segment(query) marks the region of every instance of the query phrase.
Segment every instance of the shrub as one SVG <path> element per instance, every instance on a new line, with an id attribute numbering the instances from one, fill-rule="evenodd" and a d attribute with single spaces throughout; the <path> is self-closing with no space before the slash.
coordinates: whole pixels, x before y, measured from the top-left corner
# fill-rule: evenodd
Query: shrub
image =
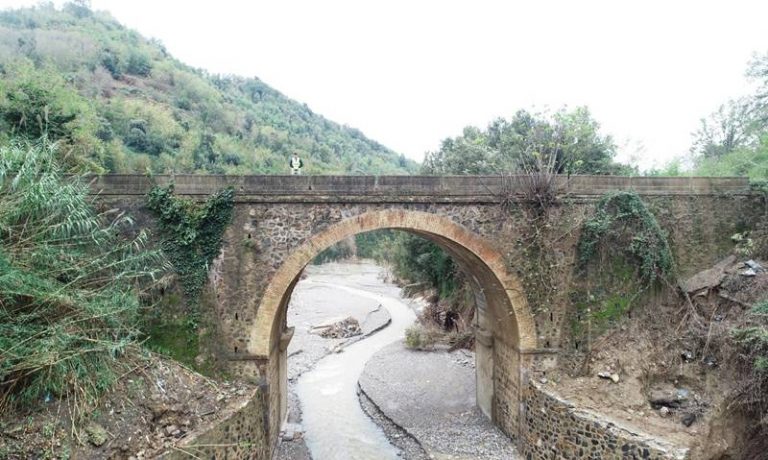
<path id="1" fill-rule="evenodd" d="M 0 405 L 25 405 L 59 397 L 70 397 L 79 412 L 85 403 L 91 402 L 115 380 L 121 357 L 130 350 L 139 332 L 135 328 L 142 290 L 161 272 L 163 265 L 160 253 L 145 249 L 146 235 L 143 231 L 129 241 L 118 236 L 132 220 L 123 214 L 97 213 L 90 203 L 87 186 L 79 179 L 64 179 L 54 160 L 54 148 L 42 145 L 28 148 L 18 146 L 0 147 L 0 306 Z"/>

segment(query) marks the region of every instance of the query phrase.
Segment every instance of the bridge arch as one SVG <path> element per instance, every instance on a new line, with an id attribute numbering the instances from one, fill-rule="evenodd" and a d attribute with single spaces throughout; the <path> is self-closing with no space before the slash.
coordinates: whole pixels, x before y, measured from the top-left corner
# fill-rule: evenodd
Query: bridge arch
<path id="1" fill-rule="evenodd" d="M 517 436 L 522 384 L 521 353 L 536 350 L 536 338 L 534 321 L 520 282 L 516 276 L 508 271 L 502 254 L 483 238 L 446 217 L 426 212 L 396 209 L 367 212 L 335 223 L 313 235 L 290 254 L 273 275 L 260 300 L 249 342 L 248 354 L 266 359 L 266 378 L 270 385 L 270 416 L 272 429 L 277 429 L 286 411 L 286 347 L 291 335 L 286 336 L 286 313 L 292 292 L 303 270 L 319 253 L 336 243 L 354 235 L 380 229 L 394 229 L 406 231 L 422 236 L 436 243 L 454 258 L 470 280 L 478 306 L 477 325 L 477 358 L 478 406 L 510 436 Z"/>

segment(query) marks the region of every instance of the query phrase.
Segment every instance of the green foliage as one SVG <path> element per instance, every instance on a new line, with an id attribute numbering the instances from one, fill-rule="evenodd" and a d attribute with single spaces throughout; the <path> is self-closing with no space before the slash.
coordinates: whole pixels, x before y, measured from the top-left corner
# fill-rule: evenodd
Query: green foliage
<path id="1" fill-rule="evenodd" d="M 256 78 L 212 75 L 185 65 L 172 58 L 160 43 L 145 38 L 121 25 L 106 13 L 90 11 L 86 3 L 76 2 L 58 10 L 51 4 L 0 12 L 0 137 L 18 133 L 33 138 L 46 133 L 50 139 L 65 138 L 78 165 L 87 165 L 92 170 L 115 172 L 266 174 L 288 172 L 287 160 L 295 151 L 305 160 L 305 173 L 388 174 L 406 174 L 415 171 L 415 163 L 365 137 L 360 131 L 334 123 L 313 112 L 306 106 L 286 97 Z"/>
<path id="2" fill-rule="evenodd" d="M 127 216 L 96 212 L 91 205 L 87 186 L 78 178 L 63 179 L 52 146 L 25 147 L 14 145 L 0 147 L 0 306 L 0 397 L 3 403 L 26 405 L 40 403 L 45 399 L 71 396 L 77 413 L 113 383 L 122 357 L 135 342 L 138 333 L 136 326 L 141 294 L 161 271 L 163 265 L 160 253 L 144 249 L 147 237 L 144 231 L 128 242 L 119 236 L 132 221 Z"/>
<path id="3" fill-rule="evenodd" d="M 561 110 L 550 116 L 545 114 L 533 114 L 521 109 L 509 120 L 500 118 L 492 122 L 484 132 L 472 126 L 465 128 L 462 136 L 445 139 L 438 151 L 427 154 L 421 171 L 428 174 L 497 174 L 507 172 L 529 172 L 538 168 L 543 164 L 552 164 L 552 173 L 585 174 L 622 174 L 630 172 L 630 168 L 612 162 L 617 149 L 611 137 L 599 134 L 599 125 L 591 116 L 587 108 L 582 107 L 571 111 Z"/>
<path id="4" fill-rule="evenodd" d="M 584 269 L 598 253 L 602 246 L 612 253 L 622 252 L 637 264 L 638 272 L 642 280 L 648 285 L 660 278 L 667 278 L 674 273 L 674 261 L 665 233 L 660 227 L 656 219 L 636 192 L 619 191 L 607 194 L 600 199 L 594 216 L 585 222 L 578 248 L 579 265 Z"/>
<path id="5" fill-rule="evenodd" d="M 86 102 L 73 88 L 69 87 L 64 79 L 55 69 L 48 67 L 36 69 L 30 61 L 20 60 L 6 71 L 4 77 L 5 81 L 0 87 L 2 94 L 0 98 L 0 111 L 4 128 L 12 134 L 30 139 L 35 139 L 46 136 L 51 140 L 72 139 L 77 135 L 76 131 L 91 121 L 92 115 Z"/>
<path id="6" fill-rule="evenodd" d="M 750 310 L 750 314 L 757 316 L 768 316 L 768 299 L 763 301 L 759 302 L 753 306 Z"/>
<path id="7" fill-rule="evenodd" d="M 417 326 L 411 326 L 405 330 L 405 343 L 407 348 L 414 349 L 423 349 L 422 330 Z"/>
<path id="8" fill-rule="evenodd" d="M 441 332 L 436 330 L 426 328 L 418 323 L 407 328 L 405 332 L 405 343 L 406 347 L 415 350 L 432 350 L 444 335 Z"/>
<path id="9" fill-rule="evenodd" d="M 452 258 L 436 244 L 420 236 L 404 232 L 398 232 L 392 241 L 389 251 L 389 260 L 392 264 L 394 273 L 400 278 L 414 282 L 421 282 L 435 288 L 441 298 L 449 298 L 458 288 L 455 278 L 459 275 L 459 270 Z"/>
<path id="10" fill-rule="evenodd" d="M 224 232 L 231 221 L 234 207 L 234 190 L 230 188 L 224 189 L 209 197 L 203 205 L 188 199 L 179 198 L 173 195 L 174 187 L 171 183 L 168 187 L 153 187 L 148 194 L 147 207 L 157 215 L 163 236 L 163 249 L 177 273 L 184 293 L 191 302 L 196 303 L 206 281 L 209 267 L 212 262 L 220 253 Z"/>
<path id="11" fill-rule="evenodd" d="M 312 263 L 317 265 L 325 263 L 349 259 L 355 255 L 355 249 L 353 241 L 344 240 L 331 246 L 320 253 L 313 259 Z"/>
<path id="12" fill-rule="evenodd" d="M 355 243 L 358 257 L 362 259 L 371 259 L 379 261 L 389 261 L 389 256 L 388 252 L 392 245 L 392 240 L 396 237 L 397 231 L 386 229 L 362 233 L 355 235 Z"/>
<path id="13" fill-rule="evenodd" d="M 199 353 L 199 336 L 197 332 L 197 325 L 195 321 L 165 321 L 164 323 L 156 322 L 150 325 L 146 331 L 147 337 L 145 344 L 147 348 L 161 354 L 166 355 L 177 361 L 193 368 L 197 368 L 197 364 L 195 360 Z"/>
<path id="14" fill-rule="evenodd" d="M 757 366 L 757 361 L 760 357 L 764 360 L 768 359 L 768 329 L 762 326 L 751 326 L 743 328 L 737 329 L 733 331 L 733 337 L 736 342 L 742 346 L 751 350 L 752 353 L 759 354 L 755 358 L 755 369 L 761 371 L 765 370 Z"/>

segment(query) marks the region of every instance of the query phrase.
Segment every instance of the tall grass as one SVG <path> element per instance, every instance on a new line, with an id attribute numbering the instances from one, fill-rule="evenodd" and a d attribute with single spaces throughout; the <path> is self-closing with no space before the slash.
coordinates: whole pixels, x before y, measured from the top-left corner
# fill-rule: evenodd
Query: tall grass
<path id="1" fill-rule="evenodd" d="M 114 382 L 121 364 L 121 359 L 134 343 L 138 333 L 136 326 L 142 292 L 165 269 L 160 253 L 144 248 L 148 237 L 143 231 L 131 239 L 123 239 L 124 229 L 132 223 L 130 218 L 114 211 L 97 212 L 90 200 L 87 185 L 82 178 L 65 178 L 55 160 L 55 147 L 47 144 L 0 146 L 0 410 L 13 405 L 17 409 L 64 397 L 80 411 Z"/>

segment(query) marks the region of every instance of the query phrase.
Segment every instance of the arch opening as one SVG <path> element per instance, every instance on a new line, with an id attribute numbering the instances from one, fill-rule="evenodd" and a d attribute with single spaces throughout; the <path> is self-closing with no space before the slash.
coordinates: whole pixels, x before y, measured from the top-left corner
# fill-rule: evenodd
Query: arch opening
<path id="1" fill-rule="evenodd" d="M 536 348 L 533 319 L 517 278 L 508 272 L 502 255 L 481 237 L 445 217 L 419 211 L 391 210 L 367 213 L 338 222 L 317 233 L 302 244 L 286 259 L 271 278 L 258 307 L 255 324 L 249 341 L 248 352 L 267 361 L 265 377 L 269 385 L 270 417 L 270 433 L 277 433 L 287 410 L 287 343 L 291 339 L 286 322 L 287 309 L 293 290 L 304 268 L 322 251 L 343 239 L 362 233 L 383 229 L 394 229 L 413 233 L 434 242 L 450 255 L 470 281 L 477 308 L 475 324 L 477 375 L 477 400 L 479 408 L 511 437 L 517 436 L 520 405 L 521 380 L 523 376 L 520 354 Z"/>

